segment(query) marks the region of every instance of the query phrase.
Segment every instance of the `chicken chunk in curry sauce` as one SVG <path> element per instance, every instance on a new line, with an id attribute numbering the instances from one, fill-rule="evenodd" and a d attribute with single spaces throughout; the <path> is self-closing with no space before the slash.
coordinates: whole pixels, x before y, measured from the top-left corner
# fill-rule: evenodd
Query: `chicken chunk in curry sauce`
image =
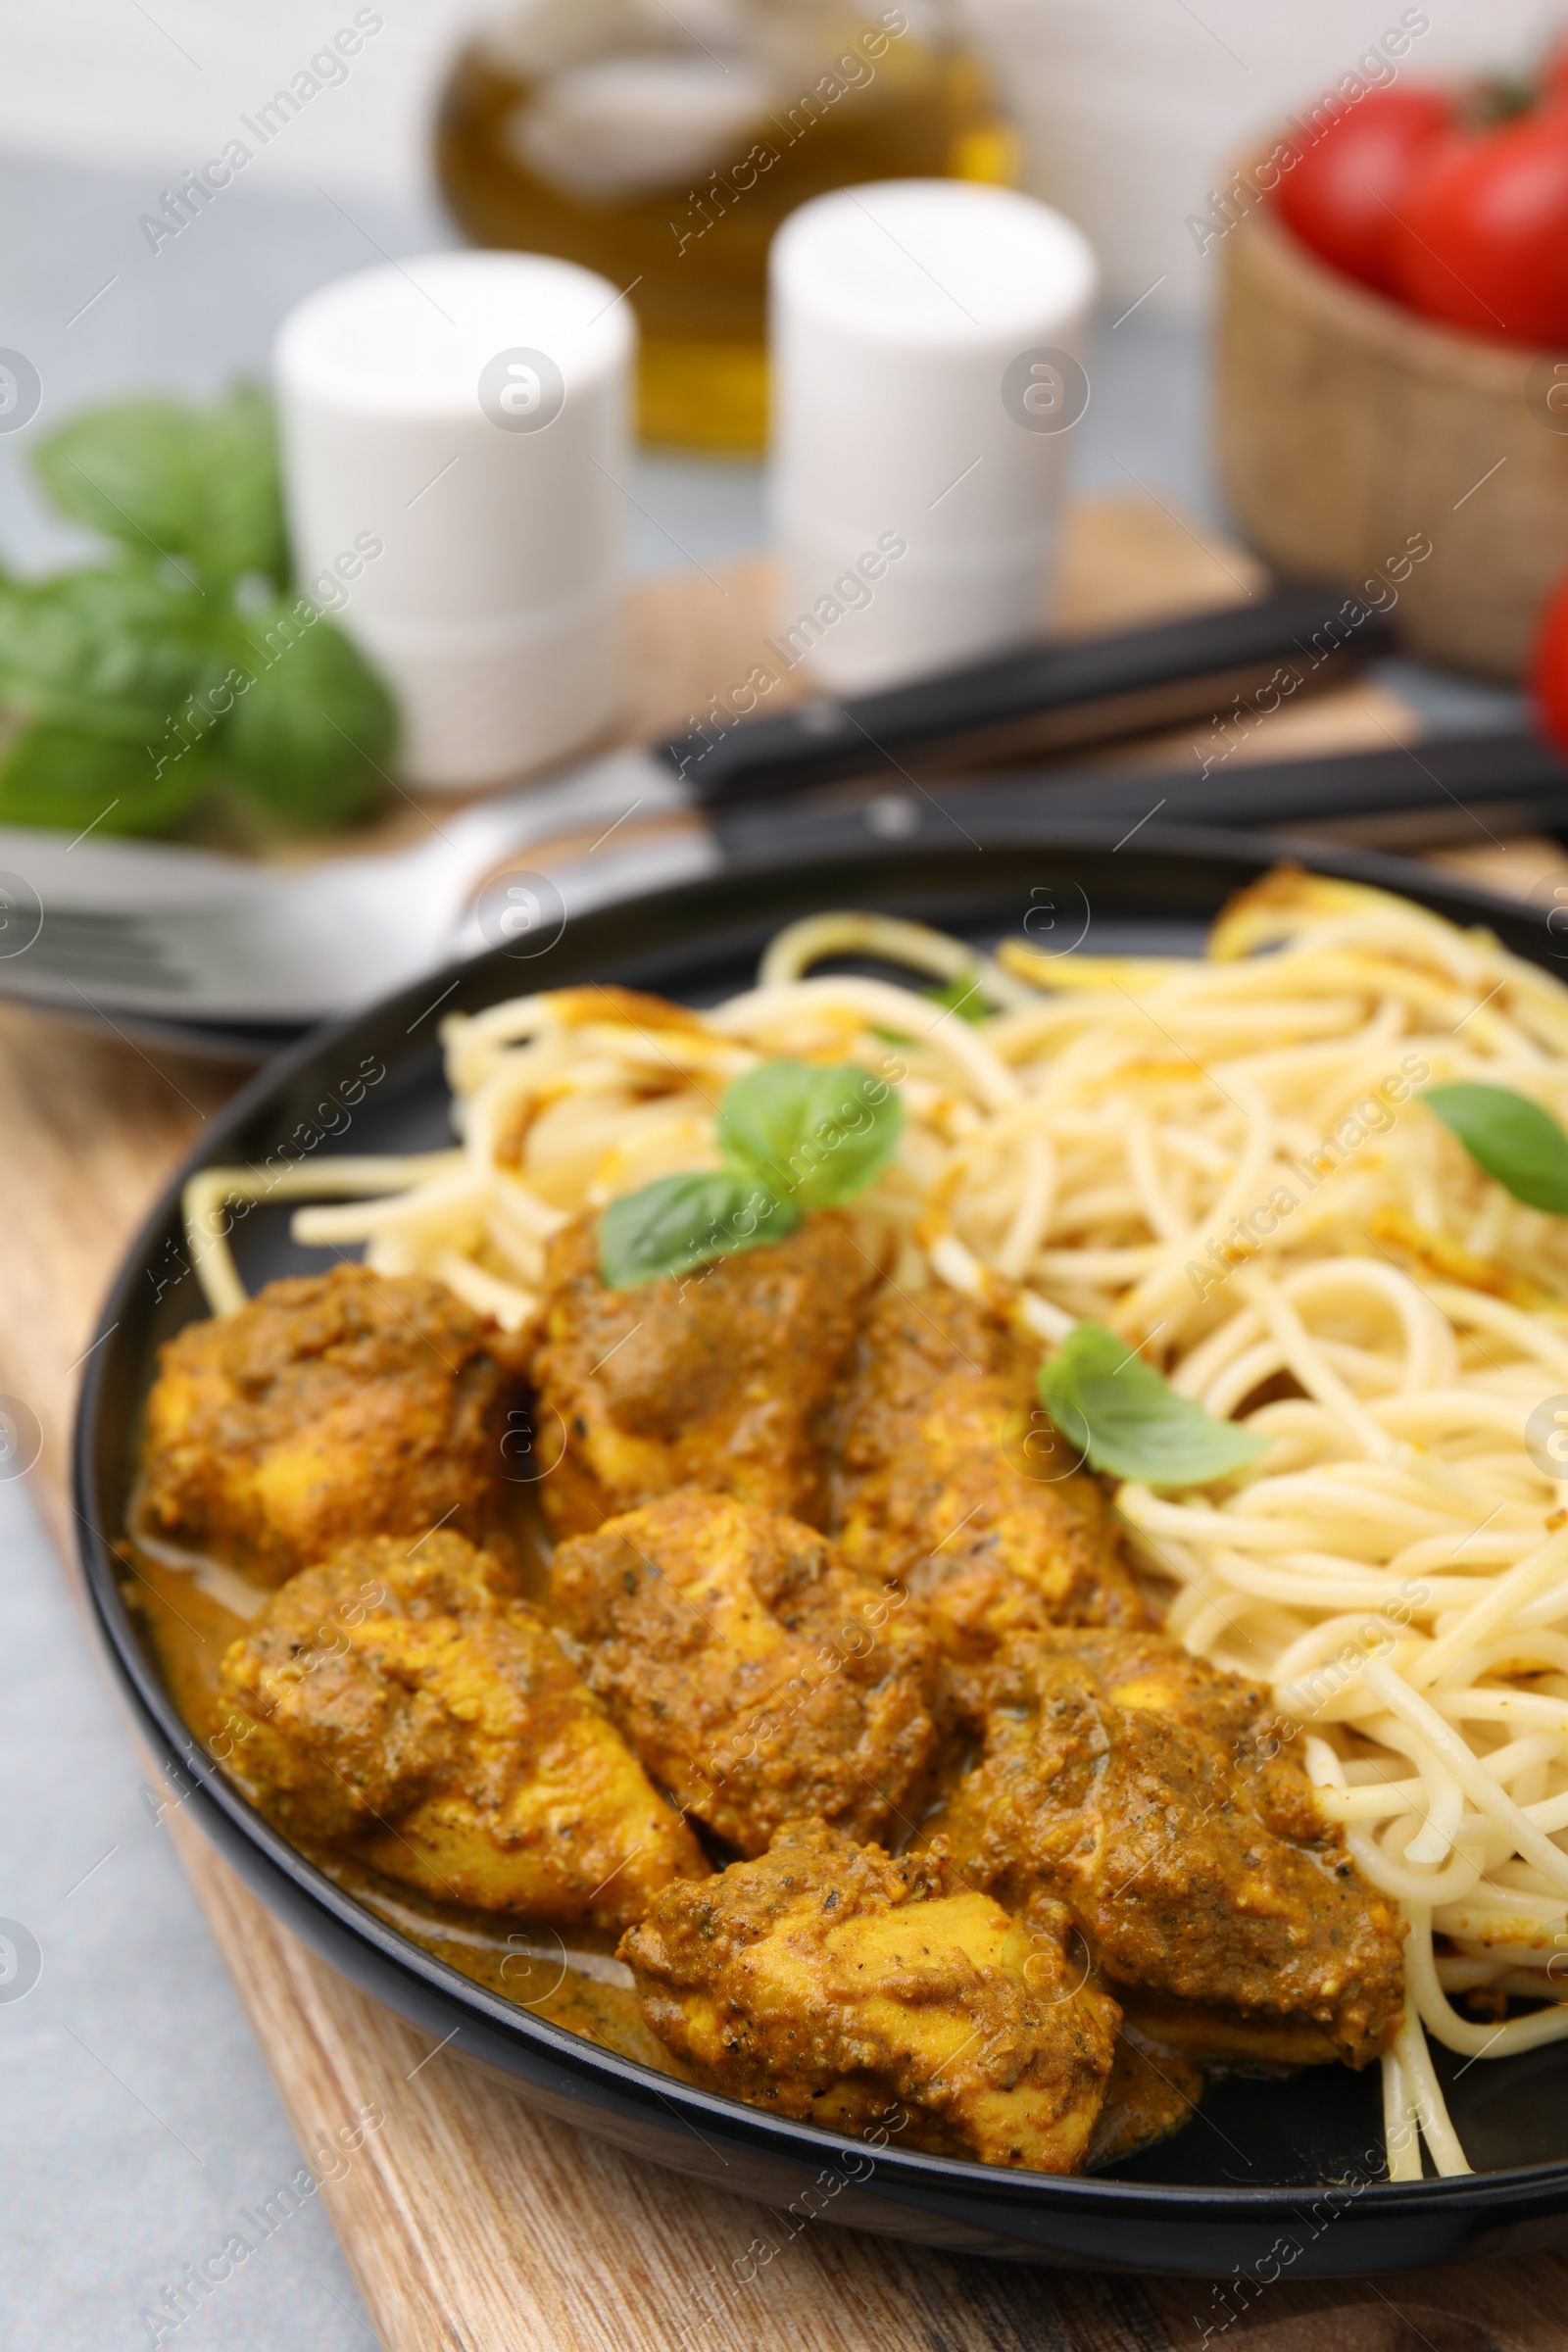
<path id="1" fill-rule="evenodd" d="M 737 1864 L 701 1886 L 669 1888 L 621 1941 L 653 2029 L 713 2087 L 782 2115 L 844 2132 L 899 2133 L 898 2145 L 1059 2174 L 1082 2169 L 1113 2068 L 1119 2011 L 1080 1963 L 1063 1913 L 1047 1903 L 1020 1920 L 975 1889 L 937 1852 L 898 1860 L 813 1821 L 781 1828 L 764 1857 Z"/>
<path id="2" fill-rule="evenodd" d="M 584 1220 L 557 1237 L 548 1263 L 546 1340 L 532 1367 L 542 1416 L 557 1416 L 564 1431 L 564 1459 L 540 1490 L 543 1507 L 557 1536 L 582 1533 L 685 1485 L 721 1491 L 760 1507 L 819 1524 L 822 1512 L 819 1422 L 854 1336 L 859 1298 L 875 1273 L 843 1216 L 827 1213 L 812 1217 L 786 1241 L 716 1260 L 684 1277 L 661 1279 L 628 1293 L 610 1290 L 599 1280 L 597 1224 Z"/>
<path id="3" fill-rule="evenodd" d="M 674 1878 L 706 1875 L 701 1849 L 566 1661 L 543 1613 L 513 1596 L 499 1561 L 442 1530 L 414 1548 L 384 1537 L 343 1546 L 328 1560 L 292 1578 L 222 1659 L 221 1685 L 236 1775 L 261 1807 L 292 1835 L 343 1845 L 382 1873 L 457 1902 L 554 1922 L 617 1927 L 641 1916 L 652 1896 Z"/>
<path id="4" fill-rule="evenodd" d="M 1010 1632 L 1061 1623 L 1142 1625 L 1149 1615 L 1121 1554 L 1101 1491 L 1090 1476 L 1074 1473 L 1033 1398 L 1037 1354 L 997 1316 L 944 1289 L 907 1295 L 889 1286 L 866 1313 L 836 1408 L 831 1523 L 851 1563 L 873 1574 L 906 1581 L 927 1605 L 934 1632 L 949 1657 L 959 1663 L 984 1660 Z"/>
<path id="5" fill-rule="evenodd" d="M 847 1567 L 834 1545 L 807 1526 L 716 1495 L 687 1492 L 606 1523 L 598 1534 L 566 1542 L 555 1554 L 551 1590 L 556 1615 L 582 1647 L 585 1675 L 656 1779 L 729 1844 L 749 1855 L 762 1853 L 781 1822 L 818 1815 L 859 1838 L 906 1835 L 913 1829 L 936 1738 L 929 1700 L 934 1652 L 918 1604 Z"/>
<path id="6" fill-rule="evenodd" d="M 383 1533 L 415 1540 L 441 1524 L 480 1542 L 495 1537 L 504 1486 L 501 1442 L 509 1396 L 516 1395 L 526 1359 L 517 1345 L 439 1283 L 423 1276 L 384 1276 L 345 1263 L 322 1275 L 277 1281 L 236 1313 L 190 1323 L 163 1348 L 147 1410 L 139 1525 L 147 1537 L 208 1554 L 267 1586 L 319 1561 L 340 1542 Z"/>
<path id="7" fill-rule="evenodd" d="M 1017 1638 L 987 1678 L 983 1760 L 956 1785 L 940 1827 L 964 1874 L 1015 1909 L 1043 1894 L 1064 1903 L 1117 1998 L 1155 2040 L 1214 2062 L 1291 2067 L 1339 2059 L 1358 2068 L 1384 2051 L 1397 2027 L 1402 2002 L 1401 1917 L 1364 1879 L 1315 1806 L 1305 1773 L 1269 1739 L 1266 1691 L 1206 1664 L 1157 1634 L 1076 1629 Z"/>

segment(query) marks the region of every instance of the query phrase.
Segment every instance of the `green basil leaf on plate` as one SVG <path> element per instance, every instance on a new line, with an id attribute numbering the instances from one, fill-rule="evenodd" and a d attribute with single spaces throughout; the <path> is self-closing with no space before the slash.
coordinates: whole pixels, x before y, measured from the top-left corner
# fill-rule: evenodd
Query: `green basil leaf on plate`
<path id="1" fill-rule="evenodd" d="M 1099 1472 L 1155 1487 L 1177 1488 L 1208 1484 L 1232 1474 L 1265 1450 L 1268 1443 L 1232 1423 L 1216 1420 L 1192 1400 L 1182 1396 L 1121 1338 L 1099 1323 L 1079 1322 L 1036 1376 L 1041 1399 L 1063 1436 Z"/>
<path id="2" fill-rule="evenodd" d="M 610 1203 L 600 1216 L 599 1266 L 602 1281 L 611 1289 L 627 1290 L 661 1278 L 684 1273 L 710 1260 L 785 1239 L 802 1223 L 800 1209 L 773 1195 L 753 1176 L 717 1171 L 672 1175 L 656 1181 Z"/>
<path id="3" fill-rule="evenodd" d="M 216 752 L 223 770 L 256 801 L 299 825 L 327 827 L 360 816 L 380 798 L 394 748 L 397 715 L 389 691 L 350 639 L 303 598 L 247 616 L 237 634 L 236 666 L 249 683 L 234 693 Z"/>
<path id="4" fill-rule="evenodd" d="M 815 1065 L 789 1058 L 766 1061 L 726 1087 L 717 1121 L 717 1144 L 727 1165 L 749 1174 L 804 1211 L 828 1206 L 850 1199 L 872 1183 L 896 1152 L 904 1121 L 903 1104 L 888 1084 L 860 1064 Z"/>
<path id="5" fill-rule="evenodd" d="M 213 785 L 222 785 L 295 826 L 322 828 L 359 818 L 381 797 L 396 739 L 396 711 L 385 685 L 348 637 L 305 599 L 286 600 L 290 571 L 272 407 L 262 391 L 242 387 L 211 409 L 157 396 L 136 398 L 75 416 L 35 451 L 36 471 L 60 511 L 117 543 L 110 563 L 37 583 L 0 576 L 0 820 L 79 831 L 91 822 L 112 831 L 165 830 Z"/>
<path id="6" fill-rule="evenodd" d="M 166 397 L 140 397 L 77 415 L 41 444 L 33 459 L 38 475 L 59 511 L 118 541 L 145 564 L 171 561 L 204 587 L 222 586 L 256 573 L 281 588 L 289 576 L 275 431 L 270 404 L 261 391 L 244 386 L 215 409 L 199 409 Z"/>
<path id="7" fill-rule="evenodd" d="M 74 573 L 37 583 L 0 583 L 0 703 L 10 714 L 48 719 L 71 728 L 149 745 L 162 739 L 187 697 L 220 677 L 224 667 L 198 596 L 170 588 L 145 572 L 128 567 Z"/>
<path id="8" fill-rule="evenodd" d="M 224 656 L 210 636 L 200 599 L 128 566 L 29 583 L 0 582 L 0 822 L 36 825 L 76 833 L 90 825 L 109 833 L 154 833 L 173 822 L 213 781 L 211 738 L 218 723 L 208 705 L 224 675 Z"/>
<path id="9" fill-rule="evenodd" d="M 214 780 L 209 757 L 199 748 L 157 772 L 141 743 L 116 742 L 102 733 L 74 730 L 43 720 L 24 729 L 0 751 L 0 824 L 42 826 L 77 835 L 91 827 L 95 835 L 160 834 L 183 813 Z"/>
<path id="10" fill-rule="evenodd" d="M 1476 1082 L 1457 1082 L 1427 1087 L 1419 1098 L 1460 1141 L 1475 1163 L 1524 1204 L 1560 1216 L 1568 1216 L 1568 1137 L 1555 1117 L 1542 1105 L 1512 1090 Z"/>

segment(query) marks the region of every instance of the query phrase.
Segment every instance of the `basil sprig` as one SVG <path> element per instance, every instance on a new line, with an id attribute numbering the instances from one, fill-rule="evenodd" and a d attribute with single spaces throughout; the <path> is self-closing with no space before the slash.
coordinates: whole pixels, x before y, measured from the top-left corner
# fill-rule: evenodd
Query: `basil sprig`
<path id="1" fill-rule="evenodd" d="M 1524 1204 L 1560 1216 L 1568 1216 L 1568 1137 L 1559 1123 L 1544 1106 L 1512 1090 L 1474 1082 L 1454 1082 L 1426 1088 L 1420 1098 L 1457 1138 L 1476 1164 Z"/>
<path id="2" fill-rule="evenodd" d="M 710 1260 L 785 1239 L 799 1227 L 805 1212 L 845 1201 L 869 1186 L 898 1150 L 904 1107 L 888 1084 L 858 1063 L 824 1066 L 778 1058 L 761 1064 L 726 1088 L 716 1122 L 721 1170 L 664 1177 L 609 1204 L 599 1222 L 600 1276 L 608 1287 L 623 1291 L 665 1276 L 676 1276 Z"/>
<path id="3" fill-rule="evenodd" d="M 1152 1486 L 1176 1488 L 1207 1484 L 1233 1473 L 1266 1449 L 1267 1442 L 1229 1422 L 1217 1421 L 1195 1402 L 1178 1395 L 1125 1341 L 1098 1322 L 1082 1321 L 1073 1328 L 1055 1355 L 1043 1364 L 1036 1379 L 1042 1401 L 1065 1439 L 1100 1472 Z"/>
<path id="4" fill-rule="evenodd" d="M 129 834 L 164 832 L 215 787 L 225 787 L 250 808 L 306 827 L 331 826 L 364 813 L 381 795 L 397 727 L 390 694 L 348 636 L 291 582 L 272 409 L 261 392 L 243 387 L 212 410 L 148 396 L 77 415 L 36 449 L 34 470 L 58 510 L 110 542 L 110 561 L 37 582 L 0 575 L 0 822 Z"/>

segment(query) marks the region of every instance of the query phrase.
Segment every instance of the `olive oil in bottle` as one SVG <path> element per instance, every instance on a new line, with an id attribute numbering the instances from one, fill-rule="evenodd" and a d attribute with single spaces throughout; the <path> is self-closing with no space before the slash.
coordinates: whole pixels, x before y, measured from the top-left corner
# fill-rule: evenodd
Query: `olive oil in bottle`
<path id="1" fill-rule="evenodd" d="M 444 193 L 460 224 L 478 244 L 553 253 L 597 270 L 622 289 L 640 318 L 640 430 L 653 443 L 742 454 L 762 448 L 766 426 L 765 276 L 767 248 L 780 220 L 812 196 L 849 183 L 903 177 L 958 177 L 1004 182 L 1013 176 L 1013 134 L 994 107 L 983 68 L 957 35 L 947 0 L 534 0 L 513 7 L 459 56 L 441 98 L 436 156 Z"/>

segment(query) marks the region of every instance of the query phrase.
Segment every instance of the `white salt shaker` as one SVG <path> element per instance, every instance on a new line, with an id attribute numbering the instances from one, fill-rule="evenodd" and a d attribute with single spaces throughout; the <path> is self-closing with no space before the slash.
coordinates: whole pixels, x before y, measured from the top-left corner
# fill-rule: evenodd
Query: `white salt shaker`
<path id="1" fill-rule="evenodd" d="M 1003 188 L 954 181 L 906 180 L 848 187 L 808 202 L 785 220 L 772 245 L 773 490 L 787 581 L 776 650 L 833 691 L 865 691 L 1001 652 L 1038 635 L 1049 620 L 1070 433 L 1090 403 L 1085 364 L 1098 272 L 1091 247 L 1070 221 L 1033 199 Z"/>
<path id="2" fill-rule="evenodd" d="M 549 257 L 484 252 L 439 254 L 363 272 L 318 289 L 287 317 L 274 352 L 288 517 L 304 591 L 336 616 L 393 687 L 402 716 L 400 772 L 425 788 L 471 788 L 516 776 L 588 743 L 614 718 L 622 698 L 622 529 L 635 327 L 613 285 L 588 270 Z"/>

